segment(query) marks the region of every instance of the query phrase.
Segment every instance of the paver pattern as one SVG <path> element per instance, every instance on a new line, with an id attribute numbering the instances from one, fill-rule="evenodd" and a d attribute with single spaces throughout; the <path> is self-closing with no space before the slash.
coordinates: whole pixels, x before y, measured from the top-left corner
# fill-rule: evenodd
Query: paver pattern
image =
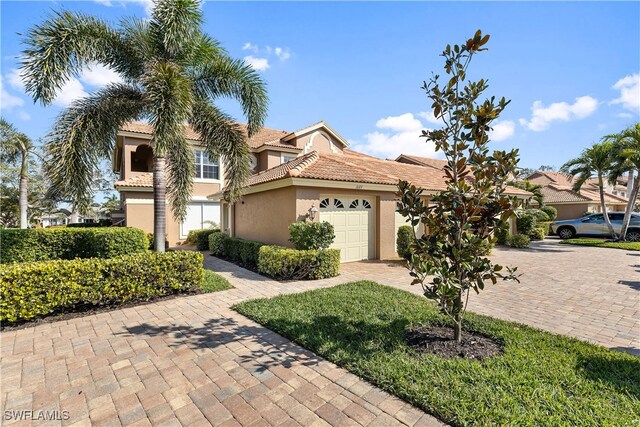
<path id="1" fill-rule="evenodd" d="M 188 426 L 218 425 L 223 426 L 438 426 L 444 425 L 433 417 L 384 392 L 355 376 L 231 310 L 229 305 L 245 299 L 305 290 L 345 282 L 339 279 L 320 282 L 279 283 L 207 255 L 205 265 L 227 276 L 236 289 L 208 294 L 184 297 L 1 333 L 2 425 L 101 426 L 133 425 Z M 33 417 L 54 414 L 60 419 L 48 422 L 8 419 L 6 413 L 17 414 L 33 411 Z"/>
<path id="2" fill-rule="evenodd" d="M 231 290 L 164 301 L 1 333 L 2 425 L 191 425 L 258 426 L 263 425 L 344 426 L 441 425 L 438 420 L 382 391 L 355 376 L 231 310 L 230 305 L 246 299 L 271 296 L 367 279 L 419 293 L 421 288 L 408 286 L 408 272 L 397 262 L 374 262 L 343 264 L 340 277 L 314 282 L 276 282 L 207 255 L 204 264 L 228 278 L 235 288 Z M 640 253 L 612 249 L 564 246 L 547 239 L 528 250 L 496 249 L 492 256 L 496 262 L 520 267 L 521 283 L 499 283 L 470 298 L 470 310 L 526 324 L 640 354 Z M 6 411 L 28 411 L 57 411 L 62 419 L 45 422 L 6 420 Z"/>
<path id="3" fill-rule="evenodd" d="M 491 256 L 493 261 L 502 265 L 517 266 L 520 282 L 499 282 L 495 285 L 489 285 L 479 294 L 471 294 L 469 301 L 469 310 L 481 314 L 522 323 L 552 332 L 578 338 L 583 340 L 640 355 L 640 252 L 606 248 L 572 246 L 559 244 L 556 238 L 532 243 L 530 249 L 495 248 Z M 354 280 L 365 278 L 418 293 L 422 292 L 420 286 L 408 286 L 408 274 L 402 265 L 378 262 L 346 264 L 341 267 L 344 276 Z"/>

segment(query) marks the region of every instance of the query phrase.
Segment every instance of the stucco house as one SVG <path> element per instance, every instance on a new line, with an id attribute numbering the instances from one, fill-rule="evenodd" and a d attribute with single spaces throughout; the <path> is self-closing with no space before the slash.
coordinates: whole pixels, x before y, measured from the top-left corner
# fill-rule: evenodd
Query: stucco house
<path id="1" fill-rule="evenodd" d="M 532 184 L 542 185 L 541 192 L 544 197 L 544 203 L 558 209 L 558 220 L 578 218 L 587 213 L 595 213 L 601 211 L 600 199 L 597 179 L 591 179 L 586 182 L 578 193 L 572 190 L 572 177 L 563 173 L 550 171 L 537 171 L 527 178 Z M 621 184 L 615 186 L 606 185 L 605 190 L 605 202 L 609 211 L 624 211 L 628 200 L 621 194 L 626 194 Z"/>
<path id="2" fill-rule="evenodd" d="M 197 167 L 194 187 L 186 221 L 180 224 L 167 214 L 167 238 L 171 246 L 185 239 L 189 230 L 209 227 L 214 223 L 231 236 L 290 247 L 288 226 L 293 222 L 301 220 L 328 221 L 334 225 L 336 237 L 333 247 L 341 249 L 342 262 L 370 259 L 397 259 L 395 243 L 398 226 L 405 224 L 404 218 L 396 213 L 397 183 L 400 179 L 408 180 L 425 190 L 425 197 L 444 188 L 443 168 L 446 161 L 404 155 L 395 160 L 385 160 L 350 150 L 347 141 L 324 122 L 319 122 L 294 132 L 265 128 L 248 140 L 253 175 L 248 179 L 243 199 L 233 204 L 224 201 L 224 165 L 216 159 L 208 159 L 200 144 L 198 135 L 187 127 L 185 132 L 193 147 Z M 132 122 L 122 127 L 118 134 L 113 160 L 114 170 L 121 174 L 115 185 L 121 197 L 125 225 L 132 226 L 151 232 L 153 225 L 151 127 L 146 123 Z M 531 195 L 525 191 L 510 187 L 510 193 L 526 199 Z"/>

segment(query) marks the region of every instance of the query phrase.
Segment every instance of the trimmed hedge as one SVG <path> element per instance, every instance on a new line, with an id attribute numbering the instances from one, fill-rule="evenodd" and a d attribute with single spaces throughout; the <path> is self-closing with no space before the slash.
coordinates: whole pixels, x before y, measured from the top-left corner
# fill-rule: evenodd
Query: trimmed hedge
<path id="1" fill-rule="evenodd" d="M 526 248 L 529 246 L 530 240 L 529 236 L 524 234 L 514 234 L 516 235 L 509 236 L 507 240 L 508 247 L 509 246 L 515 248 Z"/>
<path id="2" fill-rule="evenodd" d="M 313 222 L 299 221 L 290 224 L 288 228 L 290 233 L 290 237 L 289 241 L 293 243 L 294 247 L 299 250 L 313 250 L 328 249 L 335 239 L 334 229 L 333 225 L 326 221 L 318 222 Z"/>
<path id="3" fill-rule="evenodd" d="M 528 235 L 531 241 L 532 240 L 543 240 L 546 234 L 545 233 L 545 229 L 542 227 L 537 226 L 532 229 Z"/>
<path id="4" fill-rule="evenodd" d="M 554 221 L 557 217 L 557 210 L 555 207 L 551 206 L 541 206 L 540 210 L 546 213 L 549 218 L 549 221 Z"/>
<path id="5" fill-rule="evenodd" d="M 88 258 L 106 258 L 147 251 L 148 243 L 145 233 L 137 228 L 121 227 L 98 228 L 23 229 L 0 229 L 0 240 L 2 249 L 0 253 L 0 263 L 43 261 L 61 259 Z"/>
<path id="6" fill-rule="evenodd" d="M 189 232 L 185 243 L 191 244 L 195 244 L 197 249 L 201 251 L 208 250 L 209 246 L 209 236 L 213 233 L 221 231 L 216 228 L 210 228 L 208 229 L 192 230 Z"/>
<path id="7" fill-rule="evenodd" d="M 87 305 L 95 306 L 129 301 L 144 300 L 154 297 L 195 290 L 202 288 L 203 282 L 202 254 L 190 250 L 164 253 L 147 252 L 107 259 L 98 258 L 21 263 L 0 266 L 0 321 L 15 322 Z"/>
<path id="8" fill-rule="evenodd" d="M 209 237 L 209 248 L 211 255 L 227 258 L 232 261 L 241 263 L 244 266 L 253 269 L 257 266 L 260 247 L 265 245 L 265 243 L 237 238 L 230 237 L 223 233 L 212 233 Z"/>
<path id="9" fill-rule="evenodd" d="M 545 221 L 543 222 L 539 222 L 537 223 L 537 227 L 541 228 L 544 230 L 545 236 L 547 236 L 551 234 L 551 225 L 552 221 Z"/>
<path id="10" fill-rule="evenodd" d="M 274 278 L 282 280 L 293 279 L 311 279 L 313 280 L 334 277 L 339 274 L 340 258 L 340 249 L 312 250 L 300 250 L 276 246 L 263 246 L 259 248 L 259 256 L 257 262 L 258 272 Z"/>
<path id="11" fill-rule="evenodd" d="M 414 232 L 411 226 L 403 225 L 398 228 L 397 233 L 396 247 L 397 255 L 401 258 L 408 260 L 411 258 L 410 246 L 415 240 Z"/>
<path id="12" fill-rule="evenodd" d="M 209 248 L 211 255 L 219 257 L 225 257 L 225 250 L 226 240 L 230 238 L 229 236 L 224 233 L 220 232 L 221 233 L 214 233 L 210 234 L 208 238 L 209 242 Z"/>

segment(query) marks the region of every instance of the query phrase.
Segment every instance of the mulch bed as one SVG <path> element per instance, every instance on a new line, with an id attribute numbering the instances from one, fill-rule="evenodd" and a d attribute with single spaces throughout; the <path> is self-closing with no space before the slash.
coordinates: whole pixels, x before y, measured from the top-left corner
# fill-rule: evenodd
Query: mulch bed
<path id="1" fill-rule="evenodd" d="M 503 353 L 501 346 L 493 339 L 489 337 L 475 332 L 467 331 L 463 331 L 461 343 L 454 341 L 453 336 L 453 328 L 440 326 L 416 326 L 407 330 L 405 334 L 405 338 L 408 344 L 420 352 L 432 354 L 448 358 L 458 357 L 467 359 L 478 360 L 486 359 Z"/>
<path id="2" fill-rule="evenodd" d="M 169 300 L 176 298 L 201 294 L 203 291 L 192 291 L 151 298 L 147 300 L 129 301 L 125 303 L 116 303 L 100 305 L 83 305 L 68 309 L 64 311 L 25 321 L 19 321 L 11 323 L 5 322 L 0 325 L 0 331 L 8 331 L 19 330 L 34 327 L 39 325 L 68 320 L 111 311 L 154 303 Z"/>

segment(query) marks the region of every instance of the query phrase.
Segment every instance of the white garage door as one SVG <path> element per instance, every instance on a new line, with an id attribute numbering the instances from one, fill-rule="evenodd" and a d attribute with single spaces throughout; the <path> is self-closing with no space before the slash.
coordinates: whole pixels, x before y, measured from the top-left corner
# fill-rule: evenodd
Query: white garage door
<path id="1" fill-rule="evenodd" d="M 186 238 L 190 230 L 209 228 L 215 225 L 220 226 L 220 202 L 196 202 L 194 203 L 190 203 L 187 207 L 187 215 L 185 221 L 181 224 L 180 231 L 180 238 Z"/>
<path id="2" fill-rule="evenodd" d="M 346 197 L 322 196 L 320 204 L 320 220 L 329 222 L 334 226 L 335 238 L 332 248 L 341 249 L 341 262 L 349 262 L 375 258 L 374 217 L 374 204 L 371 199 L 360 197 Z"/>

